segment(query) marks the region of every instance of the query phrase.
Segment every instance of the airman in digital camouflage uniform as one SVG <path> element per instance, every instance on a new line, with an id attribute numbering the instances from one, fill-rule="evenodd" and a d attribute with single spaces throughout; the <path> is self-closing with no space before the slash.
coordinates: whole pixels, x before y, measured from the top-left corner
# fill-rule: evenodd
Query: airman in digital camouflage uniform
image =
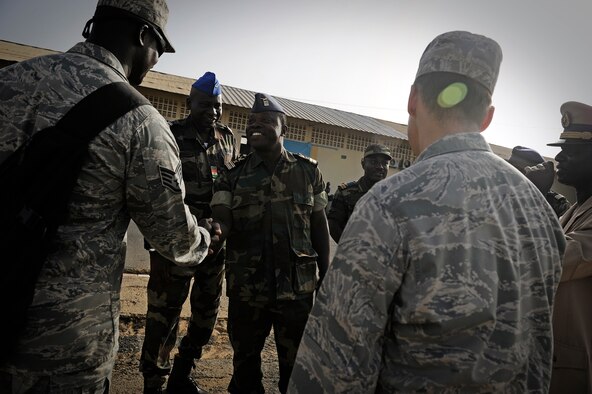
<path id="1" fill-rule="evenodd" d="M 410 167 L 374 185 L 358 203 L 347 225 L 311 312 L 298 354 L 290 385 L 291 393 L 495 392 L 514 393 L 547 392 L 551 373 L 552 342 L 551 315 L 554 294 L 559 280 L 565 241 L 555 214 L 536 187 L 504 160 L 493 153 L 481 133 L 489 124 L 493 115 L 491 100 L 502 57 L 501 49 L 495 41 L 483 36 L 454 30 L 437 36 L 424 51 L 409 98 L 409 142 L 417 159 Z"/>
<path id="2" fill-rule="evenodd" d="M 253 152 L 237 162 L 235 167 L 222 174 L 215 184 L 215 191 L 212 201 L 213 219 L 221 224 L 222 238 L 227 237 L 226 283 L 229 300 L 228 333 L 233 349 L 233 375 L 228 390 L 232 393 L 263 393 L 261 363 L 261 350 L 273 326 L 280 370 L 279 391 L 285 393 L 298 346 L 313 300 L 313 294 L 328 265 L 329 245 L 328 228 L 324 209 L 327 203 L 324 182 L 315 160 L 286 151 L 282 145 L 282 137 L 286 131 L 286 116 L 280 104 L 271 96 L 257 92 L 246 129 L 246 136 Z"/>
<path id="3" fill-rule="evenodd" d="M 357 201 L 377 182 L 387 177 L 389 163 L 392 158 L 390 151 L 386 146 L 379 144 L 371 144 L 366 147 L 361 164 L 364 171 L 364 175 L 359 180 L 340 185 L 334 195 L 328 215 L 327 215 L 330 233 L 335 242 L 338 242 Z"/>
<path id="4" fill-rule="evenodd" d="M 560 219 L 567 241 L 566 251 L 563 260 L 563 269 L 556 295 L 553 313 L 553 330 L 554 338 L 553 370 L 550 390 L 550 394 L 571 393 L 592 393 L 592 315 L 590 311 L 590 301 L 592 297 L 592 118 L 592 106 L 580 102 L 570 101 L 563 104 L 560 108 L 563 131 L 558 142 L 547 144 L 551 146 L 558 146 L 562 149 L 556 156 L 558 181 L 575 188 L 577 201 Z"/>
<path id="5" fill-rule="evenodd" d="M 542 193 L 547 201 L 551 206 L 558 217 L 562 216 L 570 207 L 570 203 L 563 195 L 551 190 L 555 177 L 554 164 L 550 161 L 545 161 L 543 157 L 536 151 L 526 147 L 521 146 L 517 146 L 512 149 L 511 155 L 507 161 L 529 178 Z"/>
<path id="6" fill-rule="evenodd" d="M 180 265 L 195 265 L 206 257 L 210 240 L 209 232 L 198 226 L 197 221 L 183 202 L 184 186 L 182 179 L 178 148 L 164 118 L 151 105 L 142 105 L 124 115 L 100 133 L 89 145 L 89 154 L 83 165 L 69 202 L 67 220 L 59 228 L 50 253 L 41 271 L 23 334 L 18 340 L 17 353 L 0 366 L 0 385 L 2 392 L 101 393 L 107 392 L 117 350 L 121 284 L 125 253 L 123 241 L 130 219 L 134 220 L 152 246 L 168 259 Z M 88 40 L 77 44 L 65 53 L 35 58 L 0 70 L 0 163 L 39 130 L 54 124 L 81 99 L 105 84 L 122 81 L 138 85 L 163 52 L 174 52 L 165 31 L 169 11 L 164 0 L 99 0 L 93 19 L 87 23 L 83 34 Z"/>
<path id="7" fill-rule="evenodd" d="M 164 378 L 170 371 L 170 353 L 176 342 L 179 318 L 183 304 L 189 294 L 190 282 L 193 277 L 190 299 L 192 312 L 186 336 L 182 339 L 167 386 L 167 393 L 197 393 L 204 392 L 189 376 L 195 360 L 199 358 L 212 333 L 215 324 L 221 298 L 224 264 L 224 250 L 209 257 L 197 267 L 179 267 L 161 256 L 157 251 L 150 250 L 151 273 L 147 288 L 148 294 L 148 307 L 145 336 L 139 368 L 144 374 L 144 393 L 160 391 Z M 170 126 L 179 147 L 186 190 L 185 203 L 189 205 L 191 212 L 198 218 L 211 217 L 210 203 L 213 193 L 213 182 L 237 157 L 234 135 L 228 127 L 219 122 L 222 110 L 221 87 L 214 73 L 207 72 L 192 85 L 188 102 L 191 112 L 187 118 L 172 122 Z"/>

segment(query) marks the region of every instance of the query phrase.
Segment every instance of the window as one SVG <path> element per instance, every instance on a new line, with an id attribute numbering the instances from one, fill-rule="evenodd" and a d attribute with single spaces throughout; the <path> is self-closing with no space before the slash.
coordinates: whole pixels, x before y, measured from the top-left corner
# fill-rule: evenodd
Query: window
<path id="1" fill-rule="evenodd" d="M 367 146 L 373 142 L 371 137 L 362 136 L 357 134 L 351 134 L 347 136 L 347 143 L 346 148 L 350 150 L 361 151 L 363 152 Z"/>
<path id="2" fill-rule="evenodd" d="M 344 143 L 344 134 L 343 132 L 330 129 L 323 127 L 318 126 L 314 126 L 312 136 L 312 143 L 338 148 L 342 148 Z"/>
<path id="3" fill-rule="evenodd" d="M 178 119 L 181 116 L 177 116 L 177 103 L 175 100 L 159 96 L 149 95 L 145 96 L 160 113 L 164 117 L 168 120 Z"/>
<path id="4" fill-rule="evenodd" d="M 248 119 L 249 115 L 247 112 L 243 112 L 232 110 L 229 117 L 228 125 L 232 130 L 244 133 L 245 132 Z"/>
<path id="5" fill-rule="evenodd" d="M 391 152 L 393 159 L 392 165 L 401 167 L 404 162 L 411 163 L 415 158 L 408 143 L 403 141 L 391 141 L 383 143 L 391 150 Z"/>
<path id="6" fill-rule="evenodd" d="M 287 134 L 286 132 L 285 138 L 292 140 L 299 141 L 306 141 L 306 128 L 305 126 L 292 121 L 287 122 Z"/>

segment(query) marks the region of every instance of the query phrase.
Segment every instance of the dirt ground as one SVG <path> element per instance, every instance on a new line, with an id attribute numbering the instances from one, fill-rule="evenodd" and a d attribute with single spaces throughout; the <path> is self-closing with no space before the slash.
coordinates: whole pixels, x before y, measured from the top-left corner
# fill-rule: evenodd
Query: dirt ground
<path id="1" fill-rule="evenodd" d="M 142 375 L 138 370 L 139 357 L 144 336 L 144 330 L 146 307 L 146 293 L 147 275 L 125 274 L 122 287 L 119 351 L 113 373 L 111 394 L 129 394 L 142 393 L 143 387 Z M 198 361 L 194 370 L 192 376 L 202 387 L 212 393 L 225 393 L 232 374 L 232 349 L 228 339 L 226 326 L 227 322 L 227 299 L 223 296 L 221 308 L 216 326 L 209 343 L 204 349 L 202 359 Z M 277 393 L 278 372 L 276 351 L 272 333 L 268 339 L 262 354 L 264 379 L 263 383 L 267 393 Z M 187 302 L 184 306 L 180 328 L 179 341 L 186 330 L 189 311 Z"/>

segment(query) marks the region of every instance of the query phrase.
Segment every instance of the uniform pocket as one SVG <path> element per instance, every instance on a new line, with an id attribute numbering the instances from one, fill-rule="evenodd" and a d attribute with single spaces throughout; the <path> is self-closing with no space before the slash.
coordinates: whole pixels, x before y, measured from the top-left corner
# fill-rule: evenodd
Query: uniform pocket
<path id="1" fill-rule="evenodd" d="M 232 203 L 233 231 L 258 230 L 261 226 L 263 214 L 263 207 L 256 189 L 251 188 L 249 189 L 242 189 L 240 193 L 235 192 Z"/>
<path id="2" fill-rule="evenodd" d="M 293 289 L 296 294 L 308 294 L 313 292 L 319 279 L 317 264 L 317 256 L 315 252 L 309 253 L 305 253 L 293 249 L 294 266 L 293 285 Z"/>

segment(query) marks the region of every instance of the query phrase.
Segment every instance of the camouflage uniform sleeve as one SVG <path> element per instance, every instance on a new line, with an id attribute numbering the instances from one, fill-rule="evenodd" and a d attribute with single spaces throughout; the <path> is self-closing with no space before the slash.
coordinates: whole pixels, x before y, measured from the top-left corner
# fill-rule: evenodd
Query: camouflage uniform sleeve
<path id="1" fill-rule="evenodd" d="M 405 268 L 402 250 L 402 236 L 391 214 L 383 208 L 376 197 L 368 192 L 357 206 L 344 232 L 310 315 L 298 353 L 290 384 L 291 393 L 358 393 L 375 391 L 380 370 L 385 329 L 390 318 L 389 307 L 395 293 L 399 287 Z"/>
<path id="2" fill-rule="evenodd" d="M 342 190 L 338 187 L 336 192 L 334 194 L 330 209 L 327 216 L 328 220 L 334 220 L 339 224 L 341 228 L 345 227 L 348 217 L 347 210 L 347 206 Z"/>
<path id="3" fill-rule="evenodd" d="M 325 185 L 323 180 L 322 175 L 318 167 L 315 167 L 315 179 L 313 187 L 314 198 L 314 202 L 313 211 L 319 211 L 324 210 L 328 203 L 328 199 L 327 195 L 325 191 Z"/>
<path id="4" fill-rule="evenodd" d="M 210 205 L 212 208 L 217 205 L 221 205 L 229 209 L 233 208 L 232 207 L 232 199 L 233 199 L 230 181 L 229 178 L 229 171 L 223 171 L 214 183 L 213 190 L 214 193 Z"/>
<path id="5" fill-rule="evenodd" d="M 207 256 L 210 237 L 207 231 L 197 225 L 197 221 L 184 203 L 185 189 L 181 173 L 181 166 L 178 147 L 164 118 L 153 107 L 143 106 L 150 112 L 135 133 L 131 145 L 125 194 L 130 215 L 152 247 L 165 257 L 179 265 L 197 265 Z"/>

